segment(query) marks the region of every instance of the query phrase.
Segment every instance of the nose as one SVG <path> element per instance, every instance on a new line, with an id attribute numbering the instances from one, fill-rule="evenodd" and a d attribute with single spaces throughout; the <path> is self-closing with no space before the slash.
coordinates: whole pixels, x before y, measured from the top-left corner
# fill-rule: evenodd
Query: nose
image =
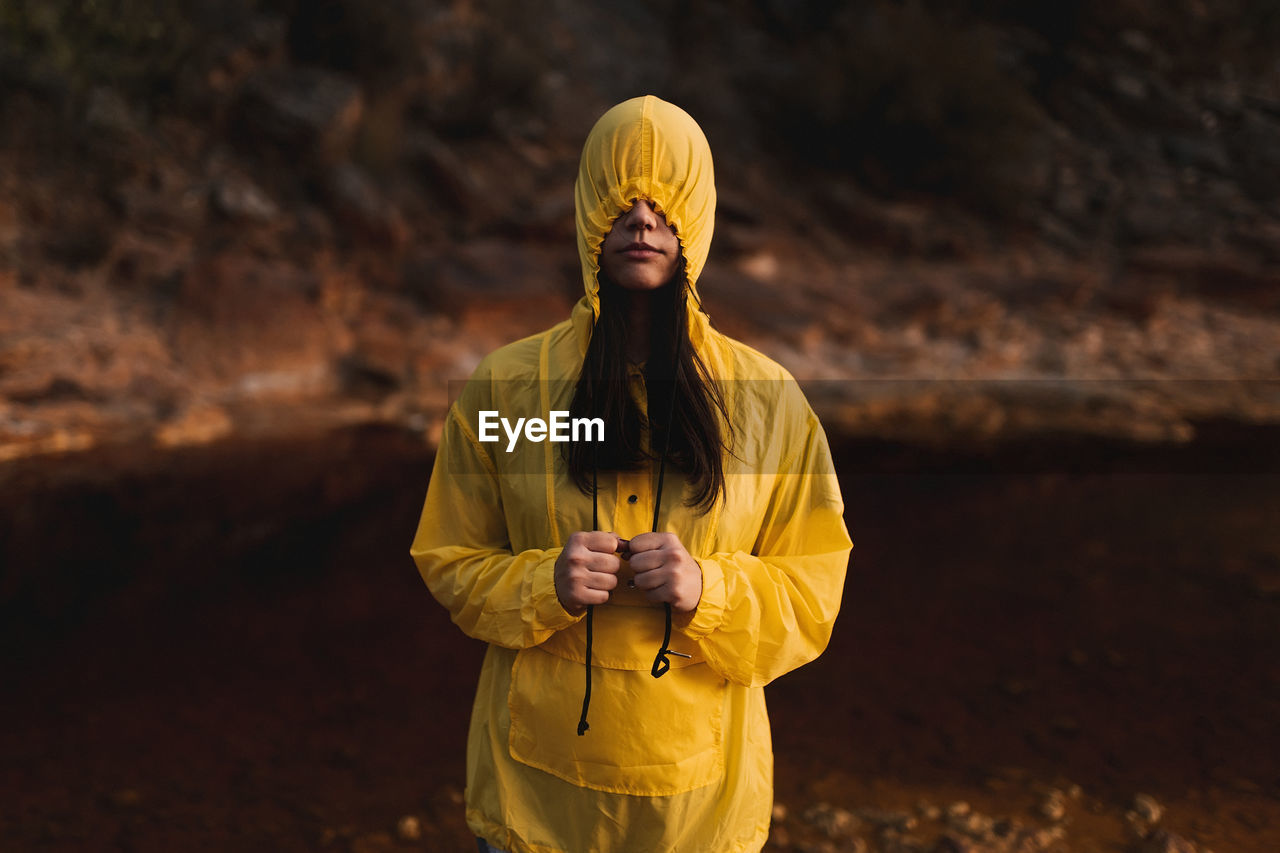
<path id="1" fill-rule="evenodd" d="M 643 199 L 637 199 L 630 210 L 625 215 L 626 219 L 625 226 L 628 230 L 632 230 L 644 232 L 656 229 L 659 223 L 658 216 L 650 203 Z"/>

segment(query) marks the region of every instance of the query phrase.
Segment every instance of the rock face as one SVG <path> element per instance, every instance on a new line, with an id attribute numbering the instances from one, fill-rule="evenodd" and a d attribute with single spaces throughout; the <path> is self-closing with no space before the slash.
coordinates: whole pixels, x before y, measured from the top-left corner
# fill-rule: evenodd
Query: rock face
<path id="1" fill-rule="evenodd" d="M 38 55 L 5 54 L 0 173 L 0 460 L 119 441 L 199 442 L 273 424 L 287 430 L 294 411 L 415 426 L 438 420 L 449 380 L 463 380 L 484 351 L 560 320 L 579 295 L 571 186 L 581 139 L 598 113 L 640 84 L 685 104 L 704 124 L 716 152 L 721 191 L 716 244 L 700 291 L 718 326 L 775 356 L 800 379 L 832 431 L 921 442 L 997 441 L 1052 432 L 1118 436 L 1142 442 L 1186 442 L 1207 419 L 1273 423 L 1280 415 L 1280 87 L 1235 46 L 1215 62 L 1183 66 L 1170 46 L 1211 31 L 1121 10 L 1069 21 L 1028 13 L 943 18 L 923 10 L 784 11 L 775 3 L 746 12 L 728 1 L 703 5 L 677 37 L 646 12 L 616 8 L 634 29 L 601 39 L 592 16 L 480 15 L 465 4 L 442 11 L 408 0 L 342 34 L 309 11 L 305 20 L 230 16 L 182 70 L 178 102 L 94 81 L 78 96 L 74 74 Z M 700 47 L 713 36 L 735 46 L 729 66 L 711 65 Z M 649 45 L 622 76 L 603 72 L 637 38 Z M 668 80 L 678 64 L 696 72 L 698 87 Z"/>
<path id="2" fill-rule="evenodd" d="M 1176 834 L 1163 830 L 1158 830 L 1140 843 L 1136 849 L 1137 853 L 1199 853 L 1199 848 L 1192 842 Z"/>
<path id="3" fill-rule="evenodd" d="M 299 155 L 325 161 L 340 160 L 346 155 L 362 115 L 364 101 L 360 88 L 354 80 L 321 68 L 285 67 L 265 68 L 253 74 L 244 82 L 235 113 L 236 126 L 245 136 L 239 141 L 249 146 L 265 143 L 275 146 L 288 157 Z"/>

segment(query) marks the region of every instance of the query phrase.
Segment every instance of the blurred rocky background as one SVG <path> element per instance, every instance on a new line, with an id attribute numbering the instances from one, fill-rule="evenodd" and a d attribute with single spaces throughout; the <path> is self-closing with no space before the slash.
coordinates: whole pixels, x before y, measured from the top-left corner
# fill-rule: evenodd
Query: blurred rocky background
<path id="1" fill-rule="evenodd" d="M 441 415 L 445 379 L 465 379 L 482 353 L 562 317 L 581 289 L 572 240 L 572 186 L 580 143 L 596 117 L 613 102 L 647 91 L 682 104 L 704 125 L 717 159 L 721 205 L 703 294 L 717 324 L 774 355 L 802 379 L 840 379 L 819 400 L 841 430 L 899 435 L 901 419 L 943 439 L 1056 427 L 1167 439 L 1191 438 L 1196 418 L 1275 421 L 1280 373 L 1280 14 L 1272 2 L 863 3 L 718 2 L 678 5 L 383 2 L 10 0 L 0 20 L 0 181 L 0 458 L 142 439 L 166 448 L 263 427 L 292 429 L 300 417 L 387 422 L 422 429 Z"/>
<path id="2" fill-rule="evenodd" d="M 1280 495 L 1280 7 L 1270 0 L 957 0 L 951 3 L 718 0 L 695 4 L 492 0 L 4 0 L 0 8 L 0 634 L 11 670 L 4 789 L 24 792 L 0 818 L 0 837 L 10 849 L 450 849 L 460 841 L 461 742 L 478 656 L 432 607 L 406 556 L 448 391 L 492 348 L 561 320 L 580 293 L 571 192 L 582 138 L 606 107 L 651 92 L 683 106 L 704 126 L 716 158 L 720 202 L 711 258 L 700 289 L 717 326 L 782 361 L 804 384 L 839 454 L 855 543 L 851 614 L 822 664 L 777 688 L 780 798 L 778 849 L 964 850 L 1280 850 L 1280 672 L 1276 671 Z M 876 683 L 885 709 L 838 690 L 846 743 L 805 742 L 802 722 L 832 682 Z M 1161 787 L 1184 824 L 1130 818 L 1135 790 Z M 970 549 L 918 542 L 922 517 Z M 1040 827 L 999 818 L 1023 796 Z M 1038 799 L 1081 785 L 1053 818 Z M 980 602 L 984 619 L 939 607 Z M 448 733 L 421 731 L 421 717 L 439 716 Z M 939 649 L 970 649 L 960 667 Z"/>

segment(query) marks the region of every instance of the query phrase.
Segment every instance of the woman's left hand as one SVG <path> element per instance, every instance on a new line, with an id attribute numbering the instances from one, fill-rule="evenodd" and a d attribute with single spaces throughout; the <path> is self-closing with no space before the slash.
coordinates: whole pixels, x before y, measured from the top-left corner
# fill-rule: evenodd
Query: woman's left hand
<path id="1" fill-rule="evenodd" d="M 702 591 L 702 570 L 674 533 L 651 532 L 638 535 L 631 539 L 629 564 L 635 575 L 635 586 L 645 591 L 648 600 L 655 603 L 668 602 L 676 612 L 686 613 L 695 610 L 700 600 Z"/>

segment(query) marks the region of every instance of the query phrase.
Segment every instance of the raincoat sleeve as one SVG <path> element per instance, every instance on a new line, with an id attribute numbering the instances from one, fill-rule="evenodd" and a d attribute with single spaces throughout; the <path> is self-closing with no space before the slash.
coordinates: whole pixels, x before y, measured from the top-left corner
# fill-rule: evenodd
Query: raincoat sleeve
<path id="1" fill-rule="evenodd" d="M 482 399 L 484 383 L 474 378 L 447 414 L 421 516 L 410 552 L 430 592 L 450 613 L 453 621 L 469 636 L 515 650 L 539 644 L 560 629 L 582 618 L 564 611 L 554 587 L 554 566 L 562 547 L 512 552 L 497 467 L 468 422 L 466 412 L 478 412 L 488 406 Z"/>
<path id="2" fill-rule="evenodd" d="M 707 663 L 730 682 L 762 687 L 777 677 L 816 658 L 827 646 L 839 607 L 852 543 L 843 519 L 843 503 L 826 438 L 816 415 L 803 403 L 806 414 L 774 479 L 763 523 L 751 552 L 714 553 L 699 561 L 703 572 L 703 596 L 683 632 L 698 641 Z"/>

